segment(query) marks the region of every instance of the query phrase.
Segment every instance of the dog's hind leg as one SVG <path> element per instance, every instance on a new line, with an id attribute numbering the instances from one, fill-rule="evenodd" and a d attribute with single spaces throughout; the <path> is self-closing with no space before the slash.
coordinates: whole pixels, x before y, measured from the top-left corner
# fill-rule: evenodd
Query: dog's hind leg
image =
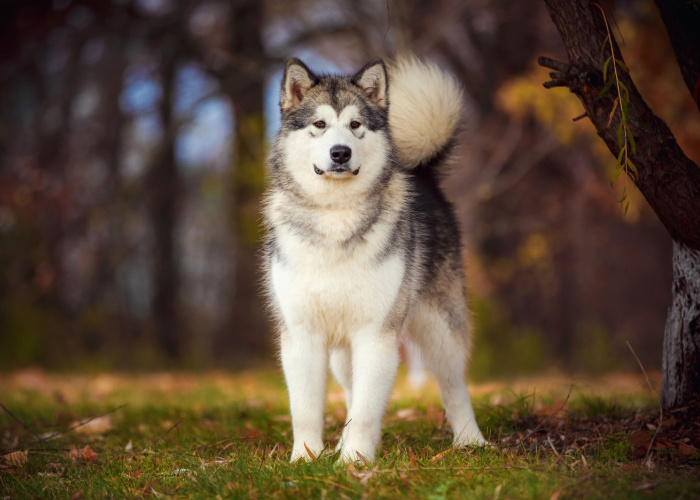
<path id="1" fill-rule="evenodd" d="M 322 336 L 309 333 L 297 329 L 293 331 L 282 330 L 280 338 L 281 356 L 282 364 L 288 388 L 294 438 L 291 461 L 302 459 L 309 460 L 319 456 L 323 449 L 322 435 L 323 429 L 323 412 L 325 397 L 327 366 L 328 355 L 326 346 Z"/>
<path id="2" fill-rule="evenodd" d="M 341 437 L 335 448 L 336 452 L 341 450 L 346 434 L 350 412 L 352 401 L 352 363 L 350 347 L 340 347 L 331 350 L 330 359 L 330 367 L 336 379 L 343 388 L 345 394 L 346 404 L 346 416 L 345 425 L 342 432 Z"/>
<path id="3" fill-rule="evenodd" d="M 464 329 L 468 328 L 466 310 L 458 309 L 451 315 L 435 306 L 423 303 L 416 306 L 412 314 L 409 330 L 409 336 L 419 346 L 426 364 L 437 380 L 443 405 L 448 419 L 453 429 L 455 446 L 486 445 L 487 441 L 483 437 L 477 425 L 470 397 L 465 380 L 465 372 L 468 355 L 468 341 Z"/>

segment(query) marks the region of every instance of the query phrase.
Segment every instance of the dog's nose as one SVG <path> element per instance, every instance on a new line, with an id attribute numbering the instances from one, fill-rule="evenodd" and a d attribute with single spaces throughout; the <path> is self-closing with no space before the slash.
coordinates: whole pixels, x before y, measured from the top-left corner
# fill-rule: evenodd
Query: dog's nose
<path id="1" fill-rule="evenodd" d="M 335 145 L 330 150 L 330 154 L 331 158 L 335 163 L 339 164 L 343 164 L 349 161 L 351 157 L 351 150 L 349 147 L 341 145 Z"/>

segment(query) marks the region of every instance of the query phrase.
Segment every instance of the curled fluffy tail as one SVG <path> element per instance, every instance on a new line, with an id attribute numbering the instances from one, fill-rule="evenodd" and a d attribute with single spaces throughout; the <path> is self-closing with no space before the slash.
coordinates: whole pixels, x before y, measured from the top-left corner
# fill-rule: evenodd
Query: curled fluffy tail
<path id="1" fill-rule="evenodd" d="M 463 91 L 456 79 L 431 63 L 424 62 L 413 56 L 400 58 L 389 67 L 389 122 L 401 165 L 410 169 L 437 156 L 450 144 L 461 122 L 463 105 Z"/>

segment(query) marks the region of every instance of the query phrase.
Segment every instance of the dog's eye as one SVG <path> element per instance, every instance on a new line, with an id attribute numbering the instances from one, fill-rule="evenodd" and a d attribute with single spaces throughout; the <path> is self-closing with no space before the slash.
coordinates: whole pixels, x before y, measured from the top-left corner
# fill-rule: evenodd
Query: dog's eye
<path id="1" fill-rule="evenodd" d="M 362 124 L 358 121 L 354 120 L 350 122 L 350 126 L 352 129 L 356 129 L 360 127 L 361 125 Z"/>
<path id="2" fill-rule="evenodd" d="M 315 127 L 320 129 L 325 128 L 326 124 L 324 121 L 320 120 L 313 123 L 313 124 Z"/>

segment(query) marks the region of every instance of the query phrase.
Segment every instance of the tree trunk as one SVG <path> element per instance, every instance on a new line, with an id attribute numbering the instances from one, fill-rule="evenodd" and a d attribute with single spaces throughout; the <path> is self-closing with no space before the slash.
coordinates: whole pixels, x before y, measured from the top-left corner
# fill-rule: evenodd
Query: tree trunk
<path id="1" fill-rule="evenodd" d="M 629 156 L 638 170 L 637 176 L 629 169 L 629 175 L 656 213 L 674 240 L 700 251 L 700 168 L 683 153 L 665 122 L 654 114 L 642 98 L 629 74 L 620 68 L 618 72 L 620 80 L 629 90 L 629 122 L 627 126 L 636 143 L 636 154 Z M 617 131 L 620 120 L 619 107 L 610 123 L 609 118 L 617 96 L 614 89 L 609 90 L 600 97 L 599 93 L 604 86 L 600 53 L 603 60 L 611 56 L 605 22 L 600 11 L 586 0 L 545 0 L 549 12 L 562 37 L 570 61 L 569 65 L 540 57 L 540 64 L 558 71 L 550 74 L 554 80 L 545 83 L 545 87 L 566 86 L 579 97 L 589 118 L 613 155 L 617 156 L 621 149 L 618 143 Z M 614 55 L 619 62 L 623 60 L 613 36 Z"/>
<path id="2" fill-rule="evenodd" d="M 680 68 L 684 81 L 699 109 L 700 109 L 700 12 L 697 2 L 673 0 L 654 0 L 664 22 Z"/>
<path id="3" fill-rule="evenodd" d="M 666 409 L 693 405 L 700 387 L 700 330 L 698 316 L 700 294 L 700 169 L 683 153 L 665 122 L 655 115 L 643 100 L 629 74 L 618 64 L 618 77 L 629 91 L 629 120 L 627 127 L 636 142 L 636 153 L 631 156 L 638 173 L 628 168 L 627 172 L 669 232 L 674 242 L 674 280 L 673 299 L 664 335 L 662 406 Z M 566 86 L 579 97 L 589 118 L 613 155 L 617 156 L 622 150 L 617 134 L 621 114 L 618 107 L 611 122 L 609 118 L 616 102 L 617 94 L 615 87 L 607 92 L 600 92 L 605 84 L 602 75 L 602 62 L 611 57 L 610 42 L 616 60 L 623 61 L 620 51 L 597 3 L 586 0 L 545 0 L 547 8 L 563 40 L 570 62 L 566 64 L 546 58 L 539 58 L 539 64 L 557 71 L 550 73 L 552 81 L 545 83 L 545 87 Z"/>
<path id="4" fill-rule="evenodd" d="M 178 360 L 182 354 L 180 323 L 178 319 L 178 304 L 180 276 L 175 247 L 175 231 L 178 219 L 180 186 L 181 182 L 174 151 L 176 133 L 173 121 L 173 110 L 177 46 L 173 37 L 164 37 L 163 42 L 160 77 L 163 90 L 163 95 L 159 110 L 163 129 L 163 138 L 160 150 L 148 174 L 151 207 L 151 218 L 155 244 L 152 309 L 156 338 L 161 349 L 171 360 Z"/>
<path id="5" fill-rule="evenodd" d="M 663 372 L 661 403 L 663 408 L 676 408 L 700 402 L 700 251 L 694 250 L 680 243 L 673 242 L 673 263 L 674 277 L 672 290 L 673 300 L 669 310 L 665 329 L 662 368 Z"/>
<path id="6" fill-rule="evenodd" d="M 231 78 L 227 79 L 224 89 L 232 100 L 235 117 L 234 159 L 231 178 L 231 212 L 236 238 L 236 262 L 232 308 L 227 332 L 220 339 L 219 345 L 234 346 L 238 352 L 259 353 L 267 346 L 270 327 L 261 293 L 259 266 L 259 251 L 262 233 L 260 223 L 260 204 L 265 182 L 265 126 L 263 110 L 265 78 L 260 63 L 266 59 L 261 40 L 263 16 L 263 3 L 255 0 L 240 0 L 231 4 L 230 23 L 232 27 L 228 50 L 237 56 L 240 64 Z M 227 342 L 225 337 L 234 339 L 233 343 Z"/>

